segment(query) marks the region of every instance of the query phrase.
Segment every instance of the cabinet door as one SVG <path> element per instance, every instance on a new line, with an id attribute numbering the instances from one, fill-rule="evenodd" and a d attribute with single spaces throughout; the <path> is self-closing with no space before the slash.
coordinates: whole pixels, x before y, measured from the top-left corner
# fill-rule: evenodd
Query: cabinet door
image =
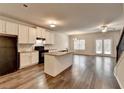
<path id="1" fill-rule="evenodd" d="M 41 31 L 42 35 L 41 33 L 43 39 L 44 37 L 45 39 L 45 29 L 42 28 Z"/>
<path id="2" fill-rule="evenodd" d="M 54 44 L 54 33 L 50 33 L 50 43 L 53 44 Z"/>
<path id="3" fill-rule="evenodd" d="M 34 28 L 29 28 L 29 41 L 28 42 L 32 44 L 34 44 L 36 40 L 36 29 Z"/>
<path id="4" fill-rule="evenodd" d="M 29 53 L 20 53 L 20 68 L 23 68 L 31 65 L 31 54 Z"/>
<path id="5" fill-rule="evenodd" d="M 10 22 L 6 22 L 6 33 L 9 34 L 14 35 L 18 35 L 18 24 Z"/>
<path id="6" fill-rule="evenodd" d="M 42 38 L 41 28 L 37 27 L 36 32 L 36 37 Z"/>
<path id="7" fill-rule="evenodd" d="M 19 43 L 28 43 L 28 27 L 23 25 L 19 25 L 19 35 L 18 39 Z"/>
<path id="8" fill-rule="evenodd" d="M 46 39 L 45 44 L 50 44 L 50 33 L 47 31 L 45 31 L 45 37 Z"/>
<path id="9" fill-rule="evenodd" d="M 5 33 L 5 21 L 1 20 L 0 21 L 0 33 Z"/>
<path id="10" fill-rule="evenodd" d="M 32 52 L 32 62 L 31 60 L 32 64 L 38 64 L 39 59 L 38 61 L 39 56 L 38 52 Z"/>

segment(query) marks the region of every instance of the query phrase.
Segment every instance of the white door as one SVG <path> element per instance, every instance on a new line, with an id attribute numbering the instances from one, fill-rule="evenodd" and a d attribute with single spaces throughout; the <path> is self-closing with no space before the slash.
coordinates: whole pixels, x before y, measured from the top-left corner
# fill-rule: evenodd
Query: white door
<path id="1" fill-rule="evenodd" d="M 96 54 L 102 54 L 103 53 L 103 49 L 102 46 L 103 48 L 102 41 L 102 40 L 96 40 Z"/>
<path id="2" fill-rule="evenodd" d="M 111 54 L 112 50 L 112 43 L 111 39 L 107 39 L 101 40 L 103 39 L 99 40 L 101 39 L 97 40 L 96 41 L 96 54 L 109 55 Z"/>
<path id="3" fill-rule="evenodd" d="M 111 39 L 105 39 L 104 42 L 104 54 L 111 54 L 112 48 L 112 44 Z"/>

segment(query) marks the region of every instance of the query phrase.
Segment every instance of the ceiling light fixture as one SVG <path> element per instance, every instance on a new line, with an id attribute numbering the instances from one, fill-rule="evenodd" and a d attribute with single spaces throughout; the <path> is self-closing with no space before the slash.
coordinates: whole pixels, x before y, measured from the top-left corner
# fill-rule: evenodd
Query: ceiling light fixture
<path id="1" fill-rule="evenodd" d="M 107 26 L 103 26 L 101 27 L 102 31 L 103 32 L 107 32 Z"/>
<path id="2" fill-rule="evenodd" d="M 52 28 L 56 27 L 56 25 L 54 24 L 50 24 L 51 29 Z"/>
<path id="3" fill-rule="evenodd" d="M 54 21 L 49 21 L 49 26 L 52 28 L 56 27 L 56 22 Z"/>

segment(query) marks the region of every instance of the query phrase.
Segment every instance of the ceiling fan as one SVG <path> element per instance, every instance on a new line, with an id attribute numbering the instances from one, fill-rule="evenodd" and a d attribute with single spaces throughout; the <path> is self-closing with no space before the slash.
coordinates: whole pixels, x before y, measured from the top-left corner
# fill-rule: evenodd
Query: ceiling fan
<path id="1" fill-rule="evenodd" d="M 117 29 L 113 27 L 110 27 L 106 25 L 104 25 L 100 26 L 100 27 L 96 29 L 96 31 L 106 33 L 104 32 L 112 31 L 116 31 Z"/>

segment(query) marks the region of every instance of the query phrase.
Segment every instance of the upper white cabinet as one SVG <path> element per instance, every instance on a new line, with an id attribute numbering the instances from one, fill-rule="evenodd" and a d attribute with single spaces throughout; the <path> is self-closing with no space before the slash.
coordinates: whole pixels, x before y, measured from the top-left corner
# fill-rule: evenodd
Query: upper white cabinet
<path id="1" fill-rule="evenodd" d="M 29 31 L 28 33 L 28 27 L 23 25 L 19 25 L 19 31 L 18 42 L 21 43 L 28 43 L 28 35 Z"/>
<path id="2" fill-rule="evenodd" d="M 45 37 L 46 41 L 45 44 L 54 44 L 54 33 L 53 33 L 49 31 L 45 31 Z"/>
<path id="3" fill-rule="evenodd" d="M 38 27 L 37 28 L 37 37 L 41 38 L 45 38 L 46 30 L 46 29 Z"/>
<path id="4" fill-rule="evenodd" d="M 18 35 L 18 24 L 10 22 L 6 22 L 6 34 L 14 35 Z"/>
<path id="5" fill-rule="evenodd" d="M 1 20 L 0 21 L 0 33 L 5 33 L 5 21 Z"/>
<path id="6" fill-rule="evenodd" d="M 38 27 L 36 29 L 36 37 L 41 38 L 42 38 L 42 34 L 41 29 L 42 28 Z"/>
<path id="7" fill-rule="evenodd" d="M 45 31 L 45 40 L 46 38 L 45 44 L 50 44 L 50 33 L 47 31 Z"/>
<path id="8" fill-rule="evenodd" d="M 54 40 L 55 36 L 54 33 L 50 33 L 50 38 L 51 44 L 55 44 Z"/>
<path id="9" fill-rule="evenodd" d="M 41 31 L 41 37 L 44 38 L 45 38 L 45 31 L 47 30 L 42 28 Z"/>
<path id="10" fill-rule="evenodd" d="M 36 40 L 36 29 L 35 28 L 31 28 L 30 26 L 29 31 L 29 36 L 28 40 L 29 38 L 28 43 L 34 44 Z"/>

